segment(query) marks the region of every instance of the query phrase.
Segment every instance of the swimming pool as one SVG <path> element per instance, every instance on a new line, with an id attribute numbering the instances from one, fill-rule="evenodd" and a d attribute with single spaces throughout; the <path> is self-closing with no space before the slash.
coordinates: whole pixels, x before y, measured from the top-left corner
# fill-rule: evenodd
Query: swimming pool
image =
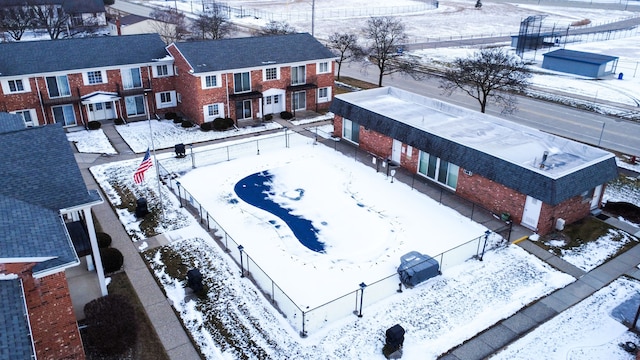
<path id="1" fill-rule="evenodd" d="M 291 209 L 284 208 L 269 198 L 273 193 L 271 186 L 273 175 L 267 171 L 263 171 L 248 176 L 238 181 L 234 187 L 234 191 L 242 200 L 256 207 L 269 212 L 279 218 L 287 224 L 301 244 L 313 251 L 320 253 L 325 253 L 325 248 L 324 243 L 320 242 L 318 238 L 318 234 L 319 230 L 309 220 L 291 213 Z M 285 194 L 289 200 L 296 201 L 300 200 L 304 195 L 304 189 L 295 189 L 295 193 Z M 274 221 L 270 222 L 275 225 Z"/>

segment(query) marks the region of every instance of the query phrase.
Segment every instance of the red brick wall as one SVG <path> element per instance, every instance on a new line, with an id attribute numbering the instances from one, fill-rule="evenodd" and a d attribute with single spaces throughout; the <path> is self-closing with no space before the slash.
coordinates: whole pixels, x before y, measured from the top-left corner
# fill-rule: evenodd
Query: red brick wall
<path id="1" fill-rule="evenodd" d="M 36 354 L 38 359 L 66 359 L 83 360 L 85 356 L 81 339 L 74 314 L 65 273 L 61 272 L 38 279 L 33 278 L 31 270 L 35 263 L 25 264 L 3 264 L 0 268 L 0 273 L 17 274 L 22 280 Z"/>
<path id="2" fill-rule="evenodd" d="M 497 214 L 508 212 L 514 222 L 521 223 L 525 204 L 527 196 L 503 185 L 476 174 L 468 175 L 460 167 L 456 190 L 456 194 L 482 206 Z M 558 218 L 563 218 L 569 224 L 588 216 L 590 212 L 590 198 L 584 199 L 580 196 L 575 196 L 555 206 L 543 203 L 540 214 L 537 230 L 541 235 L 547 234 L 555 229 L 555 223 Z M 391 158 L 393 139 L 389 137 L 360 126 L 359 137 L 359 147 L 363 150 L 387 158 Z M 417 172 L 419 156 L 419 151 L 402 143 L 401 166 L 413 173 Z M 341 137 L 343 118 L 337 114 L 334 118 L 334 136 Z M 407 155 L 411 148 L 411 156 Z"/>

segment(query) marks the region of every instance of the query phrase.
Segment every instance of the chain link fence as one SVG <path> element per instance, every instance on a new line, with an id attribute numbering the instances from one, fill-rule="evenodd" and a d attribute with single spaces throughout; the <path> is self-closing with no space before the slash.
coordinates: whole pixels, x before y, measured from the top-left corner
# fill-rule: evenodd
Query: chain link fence
<path id="1" fill-rule="evenodd" d="M 369 164 L 379 172 L 383 169 L 372 162 L 373 156 L 344 141 L 337 141 L 328 133 L 317 127 L 302 131 L 304 136 L 291 136 L 295 133 L 290 130 L 248 141 L 195 151 L 190 145 L 185 158 L 175 158 L 163 159 L 158 164 L 161 180 L 179 199 L 180 206 L 186 208 L 212 236 L 219 245 L 238 265 L 242 276 L 252 281 L 301 336 L 305 337 L 311 332 L 317 331 L 327 324 L 353 314 L 362 316 L 363 308 L 376 302 L 402 292 L 402 285 L 396 272 L 371 283 L 354 286 L 354 290 L 313 308 L 300 306 L 288 296 L 284 289 L 253 259 L 251 249 L 242 247 L 242 239 L 234 239 L 206 208 L 178 182 L 181 175 L 198 166 L 206 166 L 243 157 L 304 144 L 308 143 L 310 137 L 314 139 L 314 144 L 323 144 L 348 156 L 353 156 L 354 160 Z M 503 243 L 490 240 L 487 233 L 440 254 L 431 256 L 439 262 L 439 271 L 443 272 L 472 258 L 482 259 L 484 252 Z M 460 199 L 453 201 L 454 195 L 443 192 L 435 192 L 420 181 L 415 180 L 410 181 L 412 187 L 419 191 L 426 191 L 437 197 L 442 205 L 458 207 Z M 472 207 L 471 212 L 465 215 L 473 219 L 480 219 L 485 215 L 481 209 Z M 395 176 L 404 181 L 411 180 L 398 169 Z"/>

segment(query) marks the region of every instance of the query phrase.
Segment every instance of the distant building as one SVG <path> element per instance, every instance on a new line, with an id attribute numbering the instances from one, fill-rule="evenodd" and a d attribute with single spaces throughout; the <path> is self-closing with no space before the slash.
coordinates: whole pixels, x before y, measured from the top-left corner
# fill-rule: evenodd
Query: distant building
<path id="1" fill-rule="evenodd" d="M 2 0 L 0 3 L 0 9 L 11 8 L 24 8 L 28 6 L 52 7 L 56 10 L 51 14 L 65 14 L 69 16 L 69 20 L 67 25 L 71 28 L 85 26 L 107 26 L 105 6 L 103 0 Z"/>
<path id="2" fill-rule="evenodd" d="M 197 124 L 227 117 L 239 122 L 263 119 L 265 115 L 306 110 L 328 110 L 333 94 L 335 56 L 309 33 L 296 34 L 174 43 L 166 47 L 159 34 L 150 34 L 92 37 L 51 41 L 37 41 L 0 43 L 0 101 L 0 111 L 21 114 L 27 126 L 60 123 L 67 126 L 87 126 L 87 122 L 120 119 L 128 121 L 142 120 L 169 112 L 178 113 Z"/>
<path id="3" fill-rule="evenodd" d="M 589 77 L 594 78 L 599 78 L 616 73 L 618 61 L 618 57 L 592 53 L 586 52 L 562 49 L 560 49 L 543 54 L 544 59 L 541 68 L 562 72 Z"/>
<path id="4" fill-rule="evenodd" d="M 462 197 L 480 205 L 499 215 L 508 214 L 512 220 L 545 235 L 564 223 L 569 224 L 585 217 L 600 207 L 605 184 L 618 176 L 615 155 L 606 151 L 495 117 L 462 108 L 395 88 L 384 87 L 375 89 L 337 95 L 329 109 L 334 113 L 334 135 L 352 143 L 363 150 L 384 158 Z"/>

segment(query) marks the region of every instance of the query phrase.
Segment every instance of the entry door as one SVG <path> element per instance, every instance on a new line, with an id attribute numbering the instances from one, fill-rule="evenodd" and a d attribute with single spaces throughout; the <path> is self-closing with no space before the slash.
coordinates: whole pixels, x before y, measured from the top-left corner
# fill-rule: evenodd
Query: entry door
<path id="1" fill-rule="evenodd" d="M 594 190 L 593 196 L 591 200 L 591 205 L 590 209 L 593 210 L 599 208 L 599 205 L 600 197 L 602 193 L 602 185 L 598 185 Z"/>
<path id="2" fill-rule="evenodd" d="M 394 163 L 399 164 L 400 164 L 401 160 L 401 154 L 402 142 L 398 140 L 394 139 L 393 138 L 392 150 L 392 154 L 391 159 Z"/>
<path id="3" fill-rule="evenodd" d="M 265 96 L 264 99 L 264 113 L 267 114 L 276 114 L 282 112 L 284 108 L 282 107 L 283 102 L 281 100 L 281 95 L 274 95 L 270 96 Z"/>
<path id="4" fill-rule="evenodd" d="M 96 103 L 88 105 L 89 112 L 89 116 L 90 120 L 100 120 L 111 119 L 115 118 L 115 110 L 113 106 L 112 102 L 107 102 L 103 103 Z"/>
<path id="5" fill-rule="evenodd" d="M 541 210 L 542 204 L 540 200 L 527 196 L 523 213 L 522 220 L 522 225 L 530 228 L 535 230 L 537 227 Z"/>
<path id="6" fill-rule="evenodd" d="M 306 91 L 298 91 L 300 92 L 295 92 L 293 95 L 293 108 L 296 110 L 306 110 Z"/>

